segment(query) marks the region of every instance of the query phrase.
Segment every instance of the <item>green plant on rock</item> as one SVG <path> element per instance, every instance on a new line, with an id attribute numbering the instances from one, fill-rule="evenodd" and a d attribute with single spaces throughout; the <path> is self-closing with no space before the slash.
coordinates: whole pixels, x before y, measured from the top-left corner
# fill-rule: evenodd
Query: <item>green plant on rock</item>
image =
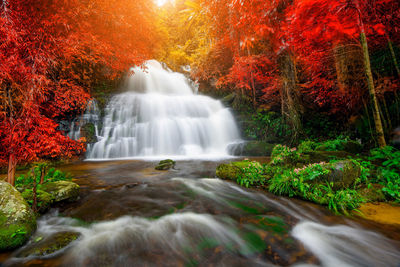
<path id="1" fill-rule="evenodd" d="M 400 151 L 390 146 L 385 147 L 371 150 L 368 159 L 376 164 L 371 164 L 371 168 L 375 170 L 375 177 L 372 178 L 372 182 L 374 182 L 383 185 L 382 192 L 386 195 L 388 199 L 400 202 Z"/>
<path id="2" fill-rule="evenodd" d="M 297 162 L 300 158 L 301 154 L 296 148 L 290 148 L 284 145 L 276 145 L 272 151 L 271 156 L 272 157 L 271 164 L 276 165 L 289 164 L 293 164 Z"/>
<path id="3" fill-rule="evenodd" d="M 248 166 L 244 167 L 240 173 L 239 174 L 237 179 L 237 183 L 242 186 L 248 187 L 251 186 L 256 186 L 261 185 L 262 187 L 266 183 L 266 179 L 264 173 L 264 166 L 260 165 L 260 164 L 252 162 L 250 162 Z"/>

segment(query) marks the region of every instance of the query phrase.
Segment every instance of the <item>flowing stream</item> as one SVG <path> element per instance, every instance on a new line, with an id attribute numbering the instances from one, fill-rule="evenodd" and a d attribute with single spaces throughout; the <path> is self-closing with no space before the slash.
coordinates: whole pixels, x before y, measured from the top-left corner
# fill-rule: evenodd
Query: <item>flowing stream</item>
<path id="1" fill-rule="evenodd" d="M 153 170 L 157 162 L 133 161 L 88 162 L 64 166 L 64 170 L 71 172 L 81 186 L 81 200 L 77 203 L 67 204 L 41 218 L 38 230 L 27 245 L 11 254 L 3 264 L 7 266 L 333 266 L 399 266 L 400 261 L 399 228 L 386 226 L 358 219 L 357 221 L 333 215 L 325 209 L 302 201 L 276 197 L 264 192 L 240 187 L 233 183 L 213 178 L 218 161 L 193 161 L 178 161 L 175 169 L 165 172 Z M 24 251 L 33 248 L 56 233 L 79 232 L 79 238 L 60 251 L 44 257 L 36 256 L 24 257 Z"/>

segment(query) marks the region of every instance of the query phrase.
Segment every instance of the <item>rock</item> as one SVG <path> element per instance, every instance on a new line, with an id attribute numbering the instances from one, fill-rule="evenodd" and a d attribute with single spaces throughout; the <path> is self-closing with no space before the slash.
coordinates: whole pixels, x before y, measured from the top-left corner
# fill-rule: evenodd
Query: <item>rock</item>
<path id="1" fill-rule="evenodd" d="M 330 160 L 341 159 L 346 159 L 353 154 L 343 151 L 310 151 L 302 154 L 300 158 L 301 163 L 310 163 L 329 162 Z"/>
<path id="2" fill-rule="evenodd" d="M 80 188 L 78 184 L 68 181 L 55 181 L 57 182 L 52 182 L 43 184 L 42 189 L 44 191 L 50 194 L 54 197 L 54 202 L 68 201 L 70 202 L 75 201 L 78 199 L 79 195 L 79 188 Z"/>
<path id="3" fill-rule="evenodd" d="M 386 200 L 385 198 L 385 194 L 382 191 L 383 185 L 377 184 L 371 184 L 371 186 L 370 188 L 366 187 L 358 190 L 358 193 L 364 198 L 366 202 L 382 202 Z"/>
<path id="4" fill-rule="evenodd" d="M 357 154 L 361 152 L 362 152 L 363 147 L 359 142 L 351 140 L 342 140 L 341 142 L 334 145 L 329 141 L 323 143 L 315 148 L 316 151 L 342 151 L 347 152 L 353 154 Z"/>
<path id="5" fill-rule="evenodd" d="M 221 101 L 222 102 L 226 105 L 230 106 L 231 105 L 232 105 L 236 97 L 236 93 L 232 93 L 222 98 Z"/>
<path id="6" fill-rule="evenodd" d="M 241 161 L 239 162 L 232 162 L 228 164 L 222 164 L 217 167 L 216 172 L 216 176 L 219 178 L 223 179 L 236 181 L 239 175 L 240 174 L 241 174 L 243 169 L 250 166 L 251 164 L 255 164 L 259 167 L 261 168 L 262 167 L 260 163 L 258 162 L 245 161 Z"/>
<path id="7" fill-rule="evenodd" d="M 95 129 L 95 125 L 92 123 L 87 123 L 83 125 L 80 130 L 80 136 L 85 138 L 87 143 L 95 143 L 98 141 L 97 138 Z"/>
<path id="8" fill-rule="evenodd" d="M 27 203 L 19 192 L 12 186 L 4 181 L 0 181 L 0 251 L 10 250 L 22 246 L 29 238 L 36 228 L 36 219 L 34 214 Z"/>
<path id="9" fill-rule="evenodd" d="M 358 164 L 351 160 L 341 160 L 343 161 L 338 161 L 334 163 L 324 164 L 322 165 L 324 169 L 329 171 L 327 174 L 318 176 L 314 179 L 309 181 L 304 181 L 310 183 L 323 183 L 327 182 L 332 183 L 332 189 L 335 190 L 345 189 L 353 185 L 356 180 L 360 177 L 361 173 L 361 169 Z"/>
<path id="10" fill-rule="evenodd" d="M 228 146 L 228 150 L 231 155 L 238 156 L 271 156 L 271 153 L 275 145 L 275 144 L 268 143 L 260 141 L 250 141 L 241 143 L 233 144 L 232 144 Z"/>
<path id="11" fill-rule="evenodd" d="M 163 160 L 159 162 L 159 164 L 154 168 L 157 170 L 168 170 L 174 167 L 176 163 L 176 162 L 170 159 L 165 159 L 167 160 Z"/>
<path id="12" fill-rule="evenodd" d="M 355 181 L 360 177 L 361 173 L 361 169 L 359 165 L 353 161 L 349 160 L 342 160 L 344 161 L 339 161 L 335 163 L 330 164 L 331 166 L 331 173 L 330 173 L 328 178 L 328 182 L 333 182 L 333 188 L 336 189 L 347 188 L 354 184 Z"/>
<path id="13" fill-rule="evenodd" d="M 44 256 L 52 254 L 64 248 L 74 241 L 80 237 L 80 233 L 75 232 L 61 232 L 53 234 L 47 237 L 43 237 L 39 236 L 37 237 L 25 247 L 17 253 L 17 257 L 21 258 L 25 257 L 34 256 Z"/>
<path id="14" fill-rule="evenodd" d="M 44 213 L 49 209 L 51 205 L 54 201 L 54 197 L 50 194 L 42 190 L 37 190 L 37 204 L 38 212 L 43 214 Z M 33 194 L 32 190 L 25 189 L 22 193 L 23 198 L 29 203 L 32 204 L 33 202 Z"/>

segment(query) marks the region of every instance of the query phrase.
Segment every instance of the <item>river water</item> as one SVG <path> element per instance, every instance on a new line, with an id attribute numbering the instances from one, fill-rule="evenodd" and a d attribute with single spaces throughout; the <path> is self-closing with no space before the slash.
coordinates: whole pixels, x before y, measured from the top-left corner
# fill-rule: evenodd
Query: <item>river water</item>
<path id="1" fill-rule="evenodd" d="M 76 176 L 75 181 L 81 185 L 81 197 L 77 203 L 66 204 L 40 218 L 37 233 L 30 239 L 29 247 L 38 239 L 60 232 L 78 232 L 81 236 L 61 251 L 43 258 L 39 257 L 17 258 L 20 250 L 6 256 L 4 266 L 333 266 L 400 266 L 400 229 L 358 219 L 351 219 L 334 215 L 325 209 L 299 200 L 276 197 L 260 190 L 242 188 L 233 183 L 214 178 L 216 165 L 227 161 L 194 161 L 178 161 L 175 169 L 163 172 L 154 170 L 155 161 L 120 161 L 75 163 L 61 168 Z"/>

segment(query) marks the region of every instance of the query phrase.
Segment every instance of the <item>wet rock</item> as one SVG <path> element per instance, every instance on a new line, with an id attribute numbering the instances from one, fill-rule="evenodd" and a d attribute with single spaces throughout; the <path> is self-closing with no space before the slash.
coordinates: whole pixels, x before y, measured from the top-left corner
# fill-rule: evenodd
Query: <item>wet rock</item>
<path id="1" fill-rule="evenodd" d="M 55 181 L 57 182 L 52 182 L 44 184 L 43 183 L 42 190 L 50 194 L 54 197 L 54 202 L 69 201 L 75 201 L 78 199 L 79 195 L 79 188 L 80 188 L 78 184 L 68 181 Z"/>
<path id="2" fill-rule="evenodd" d="M 154 168 L 157 170 L 168 170 L 172 168 L 174 168 L 174 167 L 176 163 L 176 162 L 170 159 L 168 159 L 160 161 L 158 165 Z"/>
<path id="3" fill-rule="evenodd" d="M 262 167 L 260 163 L 256 162 L 246 161 L 241 161 L 239 162 L 232 162 L 228 164 L 222 164 L 217 167 L 216 172 L 216 176 L 219 178 L 228 180 L 232 180 L 236 181 L 238 177 L 242 172 L 244 168 L 248 167 L 252 164 L 257 164 L 255 165 L 261 168 Z"/>
<path id="4" fill-rule="evenodd" d="M 3 251 L 13 249 L 23 245 L 35 230 L 36 228 L 36 219 L 34 214 L 27 203 L 19 192 L 12 186 L 4 181 L 0 181 L 0 251 Z"/>
<path id="5" fill-rule="evenodd" d="M 221 100 L 224 104 L 229 106 L 232 105 L 237 95 L 235 94 L 237 93 L 232 93 L 222 98 Z"/>
<path id="6" fill-rule="evenodd" d="M 37 211 L 42 214 L 49 210 L 51 205 L 54 201 L 54 196 L 42 190 L 37 190 Z M 33 191 L 28 189 L 25 189 L 22 193 L 23 198 L 29 203 L 33 204 Z"/>
<path id="7" fill-rule="evenodd" d="M 97 138 L 95 129 L 95 125 L 92 123 L 87 123 L 83 125 L 80 130 L 80 136 L 85 138 L 87 143 L 95 143 L 98 141 Z"/>
<path id="8" fill-rule="evenodd" d="M 232 144 L 228 146 L 228 150 L 231 155 L 238 156 L 270 156 L 275 144 L 268 143 L 261 141 L 250 141 L 241 143 L 233 144 Z"/>
<path id="9" fill-rule="evenodd" d="M 25 247 L 20 251 L 18 252 L 17 257 L 21 258 L 25 257 L 34 256 L 44 256 L 52 254 L 68 246 L 72 242 L 79 238 L 80 233 L 74 232 L 59 232 L 47 237 L 38 236 Z"/>

